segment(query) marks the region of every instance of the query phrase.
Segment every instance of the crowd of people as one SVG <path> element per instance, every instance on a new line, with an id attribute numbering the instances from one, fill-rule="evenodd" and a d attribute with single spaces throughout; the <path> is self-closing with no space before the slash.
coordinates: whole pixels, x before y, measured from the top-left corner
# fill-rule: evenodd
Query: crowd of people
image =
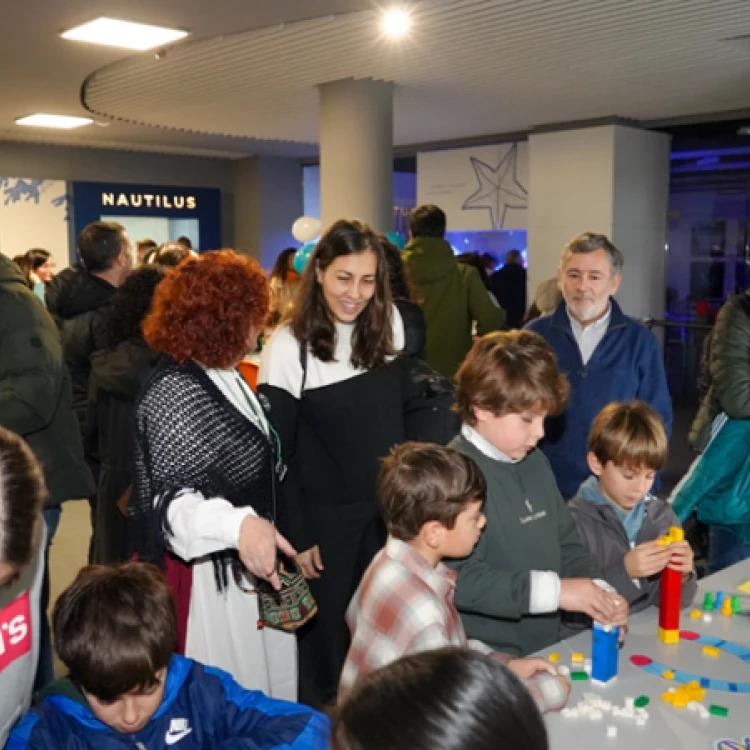
<path id="1" fill-rule="evenodd" d="M 8 628 L 0 660 L 0 742 L 11 748 L 97 747 L 121 747 L 124 734 L 138 747 L 227 748 L 331 748 L 335 750 L 548 748 L 542 714 L 564 707 L 570 687 L 554 665 L 533 654 L 597 622 L 626 631 L 629 614 L 658 604 L 660 574 L 667 566 L 682 573 L 684 607 L 697 590 L 693 551 L 686 541 L 666 547 L 658 541 L 681 521 L 669 503 L 655 495 L 666 459 L 673 414 L 660 349 L 654 334 L 622 311 L 614 298 L 622 279 L 624 256 L 603 234 L 582 233 L 563 248 L 556 282 L 547 282 L 526 311 L 526 272 L 516 251 L 494 275 L 457 259 L 445 238 L 446 216 L 428 204 L 412 212 L 410 241 L 403 252 L 359 220 L 339 220 L 324 232 L 304 269 L 291 248 L 282 252 L 269 278 L 257 261 L 228 249 L 197 253 L 186 242 L 133 244 L 121 224 L 97 222 L 80 233 L 77 265 L 56 274 L 48 252 L 36 249 L 13 261 L 0 255 L 0 616 Z M 88 498 L 93 530 L 88 565 L 54 605 L 51 631 L 68 676 L 55 682 L 49 623 L 49 551 L 65 500 Z M 718 363 L 700 422 L 747 418 L 726 375 Z M 729 353 L 721 326 L 712 357 L 750 362 L 750 338 Z M 261 359 L 256 388 L 243 377 L 239 366 L 251 354 Z M 733 549 L 738 560 L 750 540 L 739 536 Z"/>

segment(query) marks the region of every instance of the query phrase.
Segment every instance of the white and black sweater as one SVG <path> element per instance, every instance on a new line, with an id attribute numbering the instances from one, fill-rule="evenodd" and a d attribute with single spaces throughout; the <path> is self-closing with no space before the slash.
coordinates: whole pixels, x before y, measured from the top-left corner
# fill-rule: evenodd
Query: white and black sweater
<path id="1" fill-rule="evenodd" d="M 306 372 L 303 376 L 299 345 L 287 325 L 278 329 L 264 350 L 259 377 L 259 391 L 270 403 L 269 417 L 279 433 L 283 458 L 289 470 L 287 478 L 281 486 L 279 526 L 298 550 L 306 550 L 315 544 L 314 534 L 316 509 L 327 507 L 359 504 L 370 505 L 377 514 L 376 484 L 380 461 L 394 445 L 404 441 L 403 388 L 403 366 L 399 357 L 370 372 L 351 366 L 351 339 L 354 325 L 336 324 L 337 337 L 333 362 L 323 362 L 311 355 L 307 357 Z M 394 308 L 394 346 L 399 351 L 404 345 L 403 322 Z"/>

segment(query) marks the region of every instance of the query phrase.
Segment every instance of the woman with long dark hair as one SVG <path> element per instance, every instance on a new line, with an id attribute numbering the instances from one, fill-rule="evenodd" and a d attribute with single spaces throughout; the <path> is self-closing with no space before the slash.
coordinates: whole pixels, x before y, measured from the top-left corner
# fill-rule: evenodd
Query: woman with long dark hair
<path id="1" fill-rule="evenodd" d="M 291 319 L 278 329 L 263 352 L 259 381 L 261 393 L 268 398 L 289 473 L 282 487 L 285 508 L 279 524 L 299 552 L 298 559 L 320 608 L 317 618 L 299 632 L 300 701 L 319 707 L 333 700 L 350 640 L 343 615 L 368 563 L 385 542 L 385 530 L 377 508 L 376 487 L 379 462 L 405 435 L 402 396 L 402 363 L 394 358 L 404 345 L 402 320 L 391 299 L 386 259 L 380 239 L 369 226 L 358 221 L 339 220 L 321 238 L 304 273 Z"/>
<path id="2" fill-rule="evenodd" d="M 280 253 L 275 264 L 269 280 L 271 296 L 269 310 L 272 320 L 272 325 L 276 325 L 281 319 L 291 311 L 295 293 L 299 283 L 300 275 L 294 267 L 294 260 L 297 250 L 291 246 Z"/>

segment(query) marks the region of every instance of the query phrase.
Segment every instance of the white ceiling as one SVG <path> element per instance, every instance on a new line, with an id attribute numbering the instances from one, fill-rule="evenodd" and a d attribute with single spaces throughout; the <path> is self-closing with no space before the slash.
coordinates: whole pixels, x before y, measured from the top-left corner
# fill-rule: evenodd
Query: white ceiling
<path id="1" fill-rule="evenodd" d="M 62 136 L 31 135 L 81 143 L 228 155 L 254 153 L 313 154 L 318 133 L 317 84 L 346 77 L 379 77 L 396 82 L 395 137 L 398 145 L 529 130 L 545 124 L 609 117 L 654 120 L 750 108 L 750 43 L 727 42 L 727 38 L 750 33 L 750 1 L 741 0 L 432 0 L 415 4 L 413 33 L 397 44 L 379 37 L 374 0 L 276 0 L 272 3 L 243 0 L 67 0 L 65 7 L 50 0 L 29 0 L 6 9 L 4 1 L 0 31 L 0 139 L 21 137 L 13 118 L 35 111 L 81 114 L 80 90 L 85 78 L 84 102 L 107 127 L 90 127 Z M 193 34 L 158 61 L 152 52 L 124 57 L 121 51 L 67 42 L 58 38 L 58 31 L 99 15 L 186 28 Z"/>

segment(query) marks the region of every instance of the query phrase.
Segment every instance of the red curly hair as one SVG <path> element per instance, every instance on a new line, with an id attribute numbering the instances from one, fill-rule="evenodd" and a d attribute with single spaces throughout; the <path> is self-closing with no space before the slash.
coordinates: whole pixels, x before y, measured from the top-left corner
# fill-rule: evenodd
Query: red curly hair
<path id="1" fill-rule="evenodd" d="M 268 282 L 258 262 L 229 249 L 203 253 L 200 257 L 185 260 L 158 285 L 151 311 L 142 324 L 146 340 L 155 351 L 166 353 L 179 363 L 192 359 L 209 368 L 228 369 L 235 366 L 253 346 L 252 335 L 263 326 L 268 312 L 269 302 Z"/>

